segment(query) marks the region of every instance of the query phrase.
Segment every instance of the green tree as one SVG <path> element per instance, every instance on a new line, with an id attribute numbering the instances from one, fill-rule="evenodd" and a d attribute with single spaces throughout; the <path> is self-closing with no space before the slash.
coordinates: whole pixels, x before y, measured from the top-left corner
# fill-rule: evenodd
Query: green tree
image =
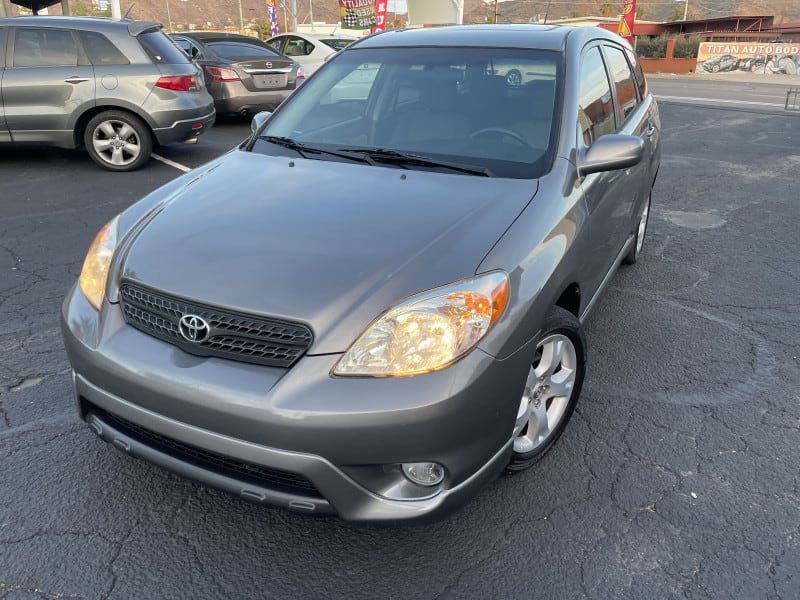
<path id="1" fill-rule="evenodd" d="M 635 19 L 637 20 L 641 20 L 645 19 L 645 11 L 643 6 L 639 5 L 638 4 L 635 13 Z"/>
<path id="2" fill-rule="evenodd" d="M 93 5 L 83 1 L 84 0 L 78 0 L 74 2 L 70 2 L 70 15 L 75 16 L 110 17 L 111 17 L 111 9 L 110 5 L 106 10 L 98 10 Z"/>
<path id="3" fill-rule="evenodd" d="M 257 33 L 259 38 L 263 40 L 267 39 L 272 37 L 272 30 L 271 23 L 266 19 L 256 19 L 254 23 L 253 22 L 253 27 Z"/>

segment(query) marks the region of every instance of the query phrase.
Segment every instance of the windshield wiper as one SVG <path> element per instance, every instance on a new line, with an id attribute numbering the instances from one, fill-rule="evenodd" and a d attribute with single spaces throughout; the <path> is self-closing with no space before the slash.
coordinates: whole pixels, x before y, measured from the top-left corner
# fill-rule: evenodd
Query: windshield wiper
<path id="1" fill-rule="evenodd" d="M 361 154 L 375 162 L 381 162 L 392 163 L 400 165 L 416 165 L 443 168 L 468 174 L 491 177 L 495 176 L 488 168 L 437 160 L 429 157 L 412 154 L 389 149 L 375 148 L 339 148 L 337 152 L 348 153 Z"/>
<path id="2" fill-rule="evenodd" d="M 338 151 L 332 150 L 328 150 L 315 146 L 300 142 L 288 137 L 267 135 L 260 135 L 259 139 L 294 150 L 303 158 L 308 158 L 308 154 L 326 154 L 344 158 L 348 160 L 374 164 L 364 156 L 356 156 Z"/>

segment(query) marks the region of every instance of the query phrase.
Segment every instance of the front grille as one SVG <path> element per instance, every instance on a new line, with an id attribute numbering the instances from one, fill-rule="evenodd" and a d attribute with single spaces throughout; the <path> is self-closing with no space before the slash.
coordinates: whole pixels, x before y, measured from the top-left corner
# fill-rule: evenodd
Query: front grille
<path id="1" fill-rule="evenodd" d="M 121 433 L 147 446 L 184 462 L 244 483 L 250 483 L 274 490 L 306 497 L 323 498 L 312 483 L 302 475 L 242 461 L 214 453 L 161 435 L 93 405 L 89 410 Z"/>
<path id="2" fill-rule="evenodd" d="M 173 344 L 190 353 L 201 356 L 216 357 L 270 366 L 289 368 L 306 352 L 313 339 L 310 329 L 304 325 L 239 313 L 195 303 L 124 282 L 120 289 L 120 302 L 125 321 L 132 326 L 155 337 Z M 203 319 L 209 325 L 208 338 L 201 342 L 191 342 L 182 335 L 179 324 L 183 315 L 194 315 Z"/>

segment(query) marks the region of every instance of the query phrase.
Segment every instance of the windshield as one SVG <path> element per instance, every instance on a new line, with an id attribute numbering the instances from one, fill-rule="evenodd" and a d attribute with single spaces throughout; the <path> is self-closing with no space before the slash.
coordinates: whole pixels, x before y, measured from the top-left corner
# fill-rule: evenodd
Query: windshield
<path id="1" fill-rule="evenodd" d="M 315 74 L 273 115 L 251 150 L 280 156 L 297 149 L 297 143 L 323 150 L 346 150 L 363 154 L 372 151 L 381 161 L 398 160 L 397 153 L 477 168 L 498 177 L 538 178 L 551 166 L 554 143 L 560 81 L 560 53 L 512 48 L 441 48 L 388 48 L 344 50 Z M 306 157 L 321 160 L 345 160 L 341 154 L 305 152 Z M 405 162 L 401 167 L 435 171 L 431 161 Z M 287 147 L 286 139 L 296 144 L 293 150 Z"/>

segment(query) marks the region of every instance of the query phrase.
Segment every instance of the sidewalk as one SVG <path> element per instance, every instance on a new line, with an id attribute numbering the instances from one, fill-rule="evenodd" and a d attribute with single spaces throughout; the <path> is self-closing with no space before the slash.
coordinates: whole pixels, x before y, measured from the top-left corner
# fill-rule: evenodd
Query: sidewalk
<path id="1" fill-rule="evenodd" d="M 745 72 L 730 72 L 710 73 L 702 72 L 683 74 L 657 73 L 649 73 L 645 76 L 649 79 L 675 79 L 698 80 L 731 81 L 747 83 L 756 83 L 770 85 L 795 86 L 800 86 L 800 75 L 764 74 Z"/>

